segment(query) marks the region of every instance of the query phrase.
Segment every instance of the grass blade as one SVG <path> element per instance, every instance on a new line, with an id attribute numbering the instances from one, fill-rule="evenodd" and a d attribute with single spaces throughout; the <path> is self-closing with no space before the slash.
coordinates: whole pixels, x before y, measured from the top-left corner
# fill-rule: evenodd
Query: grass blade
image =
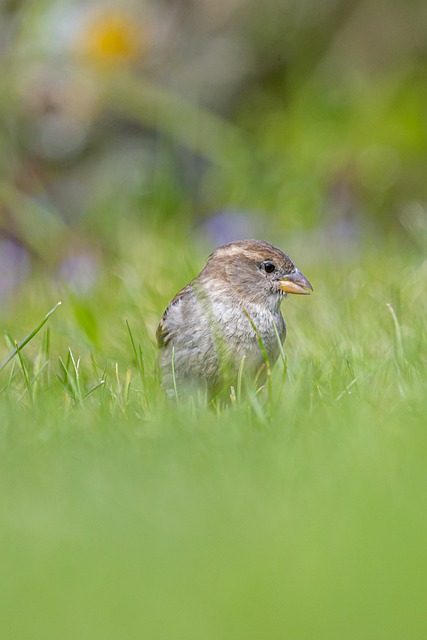
<path id="1" fill-rule="evenodd" d="M 5 366 L 33 339 L 45 324 L 51 316 L 62 303 L 60 300 L 45 316 L 38 326 L 34 329 L 19 343 L 15 343 L 15 347 L 2 363 L 0 365 L 0 371 L 2 371 Z"/>

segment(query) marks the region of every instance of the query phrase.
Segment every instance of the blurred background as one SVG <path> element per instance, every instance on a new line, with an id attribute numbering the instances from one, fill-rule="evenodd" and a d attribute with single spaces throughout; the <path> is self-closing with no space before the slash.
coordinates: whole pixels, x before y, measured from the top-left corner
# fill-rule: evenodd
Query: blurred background
<path id="1" fill-rule="evenodd" d="M 203 256 L 217 244 L 245 237 L 261 237 L 304 255 L 300 262 L 320 255 L 342 260 L 356 257 L 361 243 L 376 243 L 389 234 L 425 252 L 427 245 L 427 4 L 421 0 L 264 0 L 262 6 L 255 0 L 146 0 L 113 2 L 89 0 L 3 0 L 0 11 L 0 301 L 12 304 L 20 285 L 37 272 L 63 283 L 78 295 L 88 295 L 118 257 L 125 262 L 166 253 L 179 241 L 183 254 L 190 245 Z"/>

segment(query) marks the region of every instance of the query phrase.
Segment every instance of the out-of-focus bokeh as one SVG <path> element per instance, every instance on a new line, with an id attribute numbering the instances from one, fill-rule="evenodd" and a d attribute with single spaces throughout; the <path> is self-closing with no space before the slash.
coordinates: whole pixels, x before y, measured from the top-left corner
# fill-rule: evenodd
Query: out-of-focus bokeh
<path id="1" fill-rule="evenodd" d="M 107 261 L 116 251 L 124 228 L 142 236 L 153 227 L 172 239 L 177 232 L 205 249 L 230 240 L 251 236 L 275 239 L 288 247 L 287 239 L 336 258 L 352 255 L 363 238 L 373 241 L 391 232 L 425 250 L 427 234 L 427 4 L 419 1 L 326 0 L 322 2 L 283 0 L 204 0 L 42 1 L 8 0 L 0 8 L 0 299 L 10 298 L 36 266 L 79 291 L 91 291 Z"/>

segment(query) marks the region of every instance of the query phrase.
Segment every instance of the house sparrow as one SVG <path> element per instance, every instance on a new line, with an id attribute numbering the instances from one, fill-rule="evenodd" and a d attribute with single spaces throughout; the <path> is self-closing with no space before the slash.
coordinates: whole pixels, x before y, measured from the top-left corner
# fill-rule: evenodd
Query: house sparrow
<path id="1" fill-rule="evenodd" d="M 159 362 L 163 388 L 170 397 L 205 388 L 211 396 L 235 382 L 239 369 L 242 365 L 244 373 L 255 377 L 268 360 L 271 366 L 276 362 L 286 335 L 286 325 L 280 310 L 280 303 L 287 293 L 306 294 L 312 289 L 311 284 L 297 268 L 291 258 L 279 249 L 264 241 L 246 240 L 221 246 L 212 253 L 201 273 L 175 296 L 164 313 L 156 333 L 159 349 Z"/>

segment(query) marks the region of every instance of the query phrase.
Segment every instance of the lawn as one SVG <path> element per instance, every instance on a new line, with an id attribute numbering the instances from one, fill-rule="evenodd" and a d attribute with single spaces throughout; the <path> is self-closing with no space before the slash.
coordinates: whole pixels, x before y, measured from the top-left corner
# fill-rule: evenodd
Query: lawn
<path id="1" fill-rule="evenodd" d="M 123 249 L 103 271 L 91 296 L 79 296 L 38 272 L 16 295 L 5 313 L 3 357 L 38 325 L 57 301 L 63 302 L 31 340 L 1 371 L 0 484 L 1 617 L 3 638 L 22 639 L 210 638 L 369 639 L 425 638 L 427 628 L 424 606 L 427 595 L 427 514 L 425 502 L 427 478 L 426 263 L 422 253 L 392 240 L 378 241 L 376 248 L 360 245 L 350 256 L 333 259 L 313 243 L 299 256 L 287 248 L 314 286 L 314 294 L 303 298 L 289 297 L 282 307 L 288 326 L 286 365 L 276 364 L 271 393 L 242 398 L 223 410 L 167 403 L 159 386 L 154 337 L 156 323 L 169 299 L 203 265 L 203 253 L 153 229 L 149 238 L 127 233 Z"/>

